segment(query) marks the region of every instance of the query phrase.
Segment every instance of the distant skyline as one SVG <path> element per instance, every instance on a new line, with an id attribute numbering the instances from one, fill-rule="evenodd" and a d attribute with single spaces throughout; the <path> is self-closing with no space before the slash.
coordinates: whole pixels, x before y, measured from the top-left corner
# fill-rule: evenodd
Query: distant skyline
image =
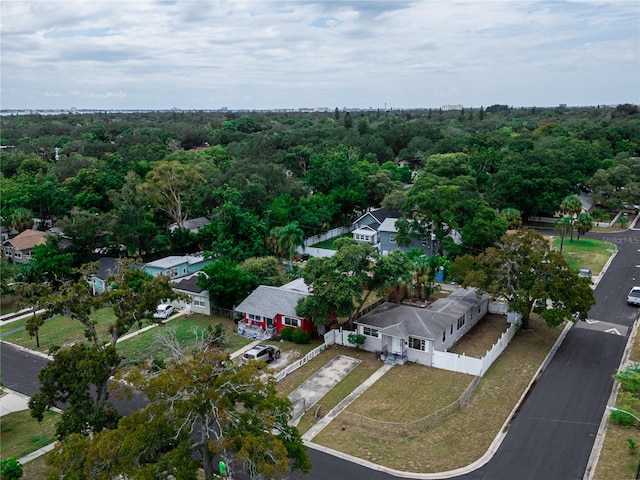
<path id="1" fill-rule="evenodd" d="M 342 1 L 138 0 L 134 1 L 2 0 L 0 7 L 0 109 L 152 109 L 213 110 L 325 108 L 436 108 L 447 103 L 475 107 L 494 105 L 528 106 L 640 104 L 640 3 L 636 0 L 476 1 Z"/>

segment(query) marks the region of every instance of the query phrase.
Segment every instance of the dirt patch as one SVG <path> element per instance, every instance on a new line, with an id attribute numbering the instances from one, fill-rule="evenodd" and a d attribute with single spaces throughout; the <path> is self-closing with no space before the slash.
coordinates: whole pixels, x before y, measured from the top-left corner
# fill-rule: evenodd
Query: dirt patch
<path id="1" fill-rule="evenodd" d="M 295 349 L 289 350 L 282 350 L 279 358 L 271 362 L 269 365 L 270 369 L 279 370 L 294 362 L 298 359 L 302 357 L 302 352 Z"/>
<path id="2" fill-rule="evenodd" d="M 506 320 L 506 316 L 495 314 L 487 314 L 468 332 L 455 344 L 448 350 L 451 352 L 477 358 L 482 358 L 486 353 L 494 345 L 504 332 L 508 329 L 509 325 Z"/>

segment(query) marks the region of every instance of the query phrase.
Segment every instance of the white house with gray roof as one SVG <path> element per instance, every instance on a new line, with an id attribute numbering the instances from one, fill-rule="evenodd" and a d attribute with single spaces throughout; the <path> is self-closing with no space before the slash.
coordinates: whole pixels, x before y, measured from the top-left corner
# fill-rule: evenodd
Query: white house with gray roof
<path id="1" fill-rule="evenodd" d="M 243 313 L 243 318 L 238 325 L 238 332 L 246 336 L 259 339 L 268 339 L 281 332 L 283 328 L 290 327 L 303 330 L 310 334 L 313 330 L 313 323 L 311 319 L 299 317 L 296 313 L 296 308 L 299 301 L 311 294 L 307 286 L 302 279 L 298 279 L 279 287 L 260 285 L 236 307 L 235 311 Z"/>
<path id="2" fill-rule="evenodd" d="M 479 295 L 478 290 L 470 288 L 461 288 L 451 293 L 448 297 L 436 300 L 424 308 L 386 302 L 360 318 L 355 322 L 358 333 L 367 337 L 363 348 L 368 351 L 378 352 L 387 363 L 403 363 L 409 361 L 431 366 L 434 350 L 445 351 L 453 345 L 479 321 L 487 313 L 489 294 Z"/>

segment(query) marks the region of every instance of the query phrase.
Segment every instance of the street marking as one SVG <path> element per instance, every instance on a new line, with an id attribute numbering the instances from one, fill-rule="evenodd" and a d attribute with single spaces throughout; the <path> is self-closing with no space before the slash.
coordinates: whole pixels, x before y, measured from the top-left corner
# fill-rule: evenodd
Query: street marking
<path id="1" fill-rule="evenodd" d="M 597 320 L 587 319 L 584 321 L 588 324 L 592 324 L 599 323 L 599 321 Z"/>
<path id="2" fill-rule="evenodd" d="M 605 333 L 609 333 L 613 334 L 618 335 L 620 336 L 621 334 L 616 328 L 613 328 L 609 329 L 605 330 L 604 329 Z"/>

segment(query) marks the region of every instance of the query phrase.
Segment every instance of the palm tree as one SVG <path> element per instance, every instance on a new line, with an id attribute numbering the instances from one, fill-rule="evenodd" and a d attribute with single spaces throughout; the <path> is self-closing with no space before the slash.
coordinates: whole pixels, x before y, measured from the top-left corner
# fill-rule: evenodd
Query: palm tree
<path id="1" fill-rule="evenodd" d="M 576 217 L 582 210 L 582 203 L 578 195 L 573 194 L 565 197 L 561 203 L 560 209 L 564 214 L 569 215 L 570 225 L 570 240 L 573 241 L 573 230 L 574 222 Z"/>
<path id="2" fill-rule="evenodd" d="M 564 241 L 569 229 L 573 230 L 572 220 L 569 216 L 564 216 L 556 220 L 554 227 L 557 232 L 558 230 L 561 240 L 560 253 L 562 253 Z"/>
<path id="3" fill-rule="evenodd" d="M 588 213 L 584 212 L 577 215 L 574 225 L 578 233 L 577 240 L 579 243 L 580 236 L 590 231 L 593 227 L 593 217 Z"/>
<path id="4" fill-rule="evenodd" d="M 516 229 L 522 226 L 522 218 L 521 213 L 518 209 L 512 208 L 505 208 L 501 213 L 501 215 L 507 222 L 509 226 L 509 229 Z"/>
<path id="5" fill-rule="evenodd" d="M 292 222 L 282 227 L 275 227 L 272 231 L 272 236 L 278 238 L 278 245 L 281 253 L 288 253 L 289 257 L 289 266 L 292 266 L 292 260 L 296 250 L 296 247 L 300 246 L 304 249 L 305 246 L 304 241 L 304 231 L 298 226 L 297 222 Z"/>

